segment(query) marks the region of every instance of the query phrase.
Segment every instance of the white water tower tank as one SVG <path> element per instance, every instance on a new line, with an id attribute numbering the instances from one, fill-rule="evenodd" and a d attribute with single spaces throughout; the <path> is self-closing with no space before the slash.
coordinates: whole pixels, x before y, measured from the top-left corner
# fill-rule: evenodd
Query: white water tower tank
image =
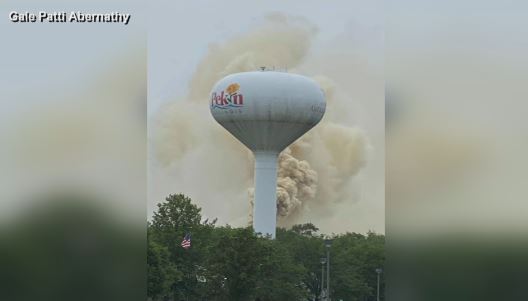
<path id="1" fill-rule="evenodd" d="M 275 237 L 277 204 L 276 203 L 277 159 L 279 153 L 313 127 L 322 119 L 326 106 L 324 95 L 317 83 L 304 76 L 282 72 L 268 71 L 261 71 L 237 73 L 226 76 L 215 84 L 211 92 L 210 109 L 215 120 L 252 151 L 255 157 L 255 191 L 253 219 L 254 231 Z"/>

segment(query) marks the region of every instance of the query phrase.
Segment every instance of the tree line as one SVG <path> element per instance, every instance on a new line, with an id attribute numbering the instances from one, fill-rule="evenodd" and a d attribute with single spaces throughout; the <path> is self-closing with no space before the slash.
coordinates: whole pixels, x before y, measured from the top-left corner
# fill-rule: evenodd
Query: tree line
<path id="1" fill-rule="evenodd" d="M 318 228 L 311 223 L 294 226 L 290 229 L 277 229 L 276 239 L 272 240 L 255 234 L 251 227 L 237 228 L 216 225 L 216 220 L 208 220 L 202 221 L 201 208 L 192 203 L 191 199 L 181 194 L 169 196 L 161 203 L 148 224 L 147 235 L 147 263 L 148 277 L 147 288 L 148 298 L 152 300 L 221 301 L 248 301 L 319 300 L 321 289 L 321 263 L 320 258 L 325 256 L 324 239 L 330 237 L 333 242 L 330 249 L 331 289 L 332 300 L 356 300 L 361 301 L 376 300 L 377 276 L 375 270 L 384 266 L 384 236 L 371 232 L 365 235 L 356 233 L 334 234 L 328 236 L 318 233 Z M 191 248 L 183 249 L 180 244 L 186 233 L 191 233 Z M 380 299 L 384 300 L 384 277 L 381 277 L 381 290 Z"/>

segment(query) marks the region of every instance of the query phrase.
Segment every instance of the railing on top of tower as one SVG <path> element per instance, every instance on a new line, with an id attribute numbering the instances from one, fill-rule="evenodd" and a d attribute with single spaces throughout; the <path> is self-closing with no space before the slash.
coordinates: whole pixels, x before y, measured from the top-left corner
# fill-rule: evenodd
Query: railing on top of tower
<path id="1" fill-rule="evenodd" d="M 259 71 L 268 71 L 283 72 L 287 73 L 288 71 L 287 67 L 281 68 L 277 68 L 274 66 L 273 66 L 270 68 L 269 68 L 265 66 L 261 66 L 259 69 Z"/>

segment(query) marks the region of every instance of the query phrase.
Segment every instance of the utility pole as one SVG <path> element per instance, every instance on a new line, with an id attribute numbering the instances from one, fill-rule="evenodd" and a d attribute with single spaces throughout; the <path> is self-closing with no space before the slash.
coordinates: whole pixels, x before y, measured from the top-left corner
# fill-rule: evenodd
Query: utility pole
<path id="1" fill-rule="evenodd" d="M 324 301 L 324 266 L 326 262 L 326 258 L 325 257 L 321 257 L 320 260 L 322 266 L 321 269 L 321 285 L 320 300 L 323 301 Z"/>
<path id="2" fill-rule="evenodd" d="M 380 268 L 378 268 L 375 270 L 377 274 L 377 301 L 380 301 L 380 274 L 382 273 L 382 269 Z"/>
<path id="3" fill-rule="evenodd" d="M 327 286 L 326 301 L 331 301 L 330 292 L 330 249 L 332 242 L 332 240 L 330 239 L 325 239 L 325 244 L 327 251 Z"/>

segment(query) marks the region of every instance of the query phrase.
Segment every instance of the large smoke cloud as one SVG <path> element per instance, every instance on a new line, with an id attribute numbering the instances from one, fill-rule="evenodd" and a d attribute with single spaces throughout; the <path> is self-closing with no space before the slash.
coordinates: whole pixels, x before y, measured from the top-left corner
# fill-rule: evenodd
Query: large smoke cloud
<path id="1" fill-rule="evenodd" d="M 366 163 L 369 144 L 366 134 L 360 128 L 346 126 L 341 110 L 351 102 L 339 89 L 338 85 L 328 77 L 303 71 L 302 66 L 310 57 L 311 44 L 317 31 L 310 23 L 303 19 L 274 14 L 259 28 L 217 45 L 211 45 L 208 53 L 197 68 L 189 85 L 188 96 L 184 99 L 168 103 L 161 108 L 150 131 L 150 136 L 154 159 L 175 178 L 179 179 L 181 185 L 195 192 L 181 191 L 192 194 L 210 215 L 219 215 L 220 219 L 232 223 L 245 223 L 253 200 L 253 168 L 254 160 L 251 153 L 239 142 L 216 123 L 210 115 L 207 104 L 210 90 L 216 81 L 230 73 L 256 70 L 261 66 L 287 67 L 290 73 L 302 70 L 304 75 L 312 75 L 325 92 L 327 103 L 327 113 L 321 123 L 281 153 L 279 158 L 277 194 L 279 225 L 286 226 L 322 215 L 327 216 L 332 214 L 329 204 L 346 200 L 350 201 L 356 197 L 348 184 Z M 225 210 L 224 202 L 229 202 L 231 210 Z"/>

